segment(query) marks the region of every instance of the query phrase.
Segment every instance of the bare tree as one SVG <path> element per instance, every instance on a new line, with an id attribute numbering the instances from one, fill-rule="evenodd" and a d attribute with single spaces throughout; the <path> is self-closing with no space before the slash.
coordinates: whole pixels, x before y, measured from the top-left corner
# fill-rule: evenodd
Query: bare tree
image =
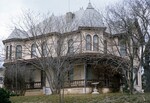
<path id="1" fill-rule="evenodd" d="M 25 66 L 22 67 L 22 65 L 20 65 L 19 61 L 16 61 L 16 62 L 12 64 L 11 62 L 8 66 L 7 64 L 7 68 L 6 68 L 4 76 L 5 76 L 4 82 L 5 88 L 6 88 L 11 92 L 16 95 L 24 95 L 26 90 L 25 79 L 26 76 L 30 76 L 27 74 L 29 74 L 27 70 L 26 72 Z"/>
<path id="2" fill-rule="evenodd" d="M 141 61 L 140 61 L 142 66 L 144 69 L 144 74 L 146 78 L 146 86 L 145 91 L 148 92 L 150 91 L 149 86 L 149 72 L 150 74 L 149 69 L 149 59 L 148 61 L 149 55 L 148 57 L 149 51 L 149 40 L 150 36 L 149 31 L 150 22 L 149 24 L 150 14 L 150 4 L 149 6 L 150 2 L 147 0 L 136 0 L 138 1 L 134 0 L 136 1 L 132 1 L 131 5 L 130 3 L 129 5 L 132 11 L 132 12 L 136 19 L 135 25 L 138 33 L 139 35 L 139 40 L 141 48 L 142 48 L 141 53 Z"/>
<path id="3" fill-rule="evenodd" d="M 135 67 L 137 68 L 141 68 L 141 69 L 145 67 L 144 57 L 146 52 L 146 54 L 148 53 L 146 49 L 148 49 L 149 41 L 149 31 L 148 33 L 149 27 L 149 1 L 145 0 L 126 0 L 126 2 L 123 2 L 121 6 L 116 5 L 118 6 L 111 7 L 108 9 L 108 13 L 106 17 L 106 22 L 110 28 L 110 31 L 112 34 L 116 32 L 121 32 L 125 34 L 121 37 L 125 40 L 127 47 L 128 58 L 130 62 L 130 67 L 129 65 L 130 71 L 129 69 L 130 77 L 129 83 L 130 87 L 130 90 L 133 91 L 133 83 L 135 82 L 137 75 L 133 76 L 135 70 L 134 69 L 135 61 L 139 62 L 137 63 L 139 64 Z M 136 69 L 137 73 L 139 71 L 140 73 L 139 69 Z M 143 70 L 148 70 L 148 68 Z M 148 73 L 147 71 L 146 74 Z M 135 74 L 137 74 L 136 72 Z"/>
<path id="4" fill-rule="evenodd" d="M 23 39 L 23 41 L 19 42 L 22 46 L 22 57 L 17 59 L 23 59 L 22 62 L 25 62 L 25 64 L 30 64 L 34 68 L 42 71 L 43 73 L 43 82 L 43 86 L 46 86 L 45 81 L 48 81 L 48 85 L 53 93 L 57 93 L 60 94 L 60 103 L 63 101 L 63 97 L 61 95 L 61 90 L 63 87 L 65 79 L 67 78 L 66 75 L 71 69 L 70 64 L 71 62 L 67 59 L 71 57 L 72 57 L 79 52 L 80 42 L 79 36 L 75 34 L 78 32 L 74 32 L 71 35 L 69 31 L 75 30 L 75 26 L 69 27 L 72 25 L 63 20 L 67 17 L 56 17 L 53 15 L 49 16 L 49 15 L 44 16 L 39 14 L 36 15 L 31 12 L 27 11 L 29 12 L 24 13 L 22 18 L 20 19 L 24 22 L 15 23 L 17 22 L 14 23 L 17 28 L 15 29 L 19 32 L 16 32 L 18 39 Z M 17 44 L 18 46 L 18 41 L 15 45 L 15 48 Z M 38 22 L 41 21 L 40 23 Z"/>

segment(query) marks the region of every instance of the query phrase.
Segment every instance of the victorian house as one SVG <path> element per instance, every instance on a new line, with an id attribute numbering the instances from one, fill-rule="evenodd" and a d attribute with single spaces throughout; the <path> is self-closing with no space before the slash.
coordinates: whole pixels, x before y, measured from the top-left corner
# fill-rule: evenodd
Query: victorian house
<path id="1" fill-rule="evenodd" d="M 110 34 L 108 27 L 104 25 L 103 20 L 99 12 L 89 3 L 86 9 L 81 8 L 78 12 L 69 12 L 64 15 L 60 16 L 56 16 L 52 15 L 51 17 L 37 25 L 37 28 L 41 28 L 45 31 L 41 33 L 39 29 L 34 29 L 36 33 L 33 34 L 33 28 L 27 31 L 24 31 L 17 28 L 16 27 L 6 40 L 3 40 L 6 50 L 6 56 L 4 65 L 6 69 L 14 69 L 17 67 L 21 69 L 26 71 L 25 80 L 26 90 L 36 89 L 43 90 L 43 88 L 47 88 L 52 89 L 49 84 L 48 73 L 46 77 L 46 73 L 42 71 L 44 70 L 45 65 L 51 62 L 50 66 L 54 64 L 59 66 L 58 61 L 51 61 L 50 58 L 61 58 L 61 57 L 66 59 L 60 62 L 68 62 L 64 66 L 72 68 L 65 72 L 66 75 L 63 81 L 64 94 L 83 93 L 92 93 L 94 87 L 94 83 L 97 83 L 97 86 L 99 93 L 103 93 L 116 91 L 120 91 L 120 87 L 122 87 L 127 81 L 129 68 L 128 65 L 128 52 L 125 41 L 123 37 L 124 33 L 120 33 Z M 142 89 L 141 82 L 141 69 L 138 69 L 136 80 L 134 84 L 135 89 L 139 91 Z M 40 66 L 36 66 L 32 64 L 43 65 L 43 69 L 40 69 Z M 43 58 L 49 58 L 44 60 L 44 64 L 40 64 Z M 134 66 L 138 65 L 138 62 L 135 61 Z M 61 48 L 61 52 L 57 51 Z M 42 92 L 45 93 L 45 90 Z M 55 77 L 50 78 L 56 78 Z"/>

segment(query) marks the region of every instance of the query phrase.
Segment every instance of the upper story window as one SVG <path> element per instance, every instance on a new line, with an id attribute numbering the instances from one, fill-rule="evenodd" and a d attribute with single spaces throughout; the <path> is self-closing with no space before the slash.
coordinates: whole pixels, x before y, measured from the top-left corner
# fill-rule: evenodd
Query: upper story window
<path id="1" fill-rule="evenodd" d="M 11 61 L 12 57 L 12 45 L 10 45 L 10 47 L 9 58 Z"/>
<path id="2" fill-rule="evenodd" d="M 31 49 L 31 58 L 36 57 L 36 48 L 37 48 L 36 44 L 32 44 Z"/>
<path id="3" fill-rule="evenodd" d="M 86 37 L 86 50 L 91 50 L 92 48 L 91 36 L 88 34 Z"/>
<path id="4" fill-rule="evenodd" d="M 108 41 L 104 40 L 104 52 L 106 55 L 107 51 L 107 42 Z"/>
<path id="5" fill-rule="evenodd" d="M 8 58 L 9 46 L 7 46 L 6 49 L 6 59 L 8 59 Z"/>
<path id="6" fill-rule="evenodd" d="M 59 38 L 57 41 L 56 50 L 57 55 L 58 57 L 61 53 L 61 43 Z"/>
<path id="7" fill-rule="evenodd" d="M 16 59 L 21 59 L 22 57 L 22 46 L 21 45 L 17 45 L 16 48 Z"/>
<path id="8" fill-rule="evenodd" d="M 99 46 L 98 35 L 94 35 L 93 38 L 93 51 L 98 51 L 99 50 Z"/>
<path id="9" fill-rule="evenodd" d="M 73 41 L 71 38 L 68 42 L 68 53 L 73 53 L 74 52 Z"/>
<path id="10" fill-rule="evenodd" d="M 47 56 L 47 44 L 48 43 L 44 42 L 42 44 L 42 56 Z"/>
<path id="11" fill-rule="evenodd" d="M 122 56 L 126 56 L 127 55 L 126 44 L 125 40 L 121 40 L 119 41 L 120 51 L 120 55 Z"/>

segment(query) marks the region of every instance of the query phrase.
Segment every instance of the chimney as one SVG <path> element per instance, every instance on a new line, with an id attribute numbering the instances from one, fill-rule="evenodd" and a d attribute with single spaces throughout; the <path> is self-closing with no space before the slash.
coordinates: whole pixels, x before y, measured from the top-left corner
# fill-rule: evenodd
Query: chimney
<path id="1" fill-rule="evenodd" d="M 67 12 L 66 15 L 66 21 L 67 23 L 71 23 L 75 15 L 71 12 Z"/>

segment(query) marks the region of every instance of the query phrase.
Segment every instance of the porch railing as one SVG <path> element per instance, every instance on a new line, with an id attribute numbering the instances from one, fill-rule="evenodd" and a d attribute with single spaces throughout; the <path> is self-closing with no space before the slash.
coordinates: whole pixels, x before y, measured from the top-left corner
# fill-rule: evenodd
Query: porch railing
<path id="1" fill-rule="evenodd" d="M 42 87 L 42 83 L 40 82 L 26 82 L 26 89 L 41 89 Z"/>
<path id="2" fill-rule="evenodd" d="M 100 83 L 96 86 L 100 87 L 104 87 L 115 88 L 119 88 L 119 84 L 120 85 L 117 81 L 101 80 L 91 79 L 93 80 L 85 80 L 87 81 L 83 80 L 77 80 L 65 81 L 64 84 L 64 88 L 68 88 L 79 87 L 84 87 L 86 82 L 86 87 L 94 87 L 94 85 L 92 85 L 92 83 L 97 82 L 98 82 Z"/>
<path id="3" fill-rule="evenodd" d="M 64 87 L 66 88 L 70 87 L 68 88 L 73 87 L 83 87 L 85 83 L 84 80 L 72 80 L 70 81 L 65 81 L 64 83 Z"/>
<path id="4" fill-rule="evenodd" d="M 106 87 L 115 88 L 119 88 L 119 83 L 116 81 L 102 80 L 93 79 L 91 80 L 86 80 L 86 81 L 82 79 L 80 80 L 76 80 L 64 81 L 64 83 L 63 87 L 66 88 L 80 87 L 84 87 L 86 83 L 86 87 L 91 87 L 95 86 L 91 84 L 93 83 L 96 82 L 98 82 L 100 83 L 96 86 L 101 87 Z M 42 87 L 42 83 L 40 82 L 26 82 L 26 89 L 41 89 Z"/>

